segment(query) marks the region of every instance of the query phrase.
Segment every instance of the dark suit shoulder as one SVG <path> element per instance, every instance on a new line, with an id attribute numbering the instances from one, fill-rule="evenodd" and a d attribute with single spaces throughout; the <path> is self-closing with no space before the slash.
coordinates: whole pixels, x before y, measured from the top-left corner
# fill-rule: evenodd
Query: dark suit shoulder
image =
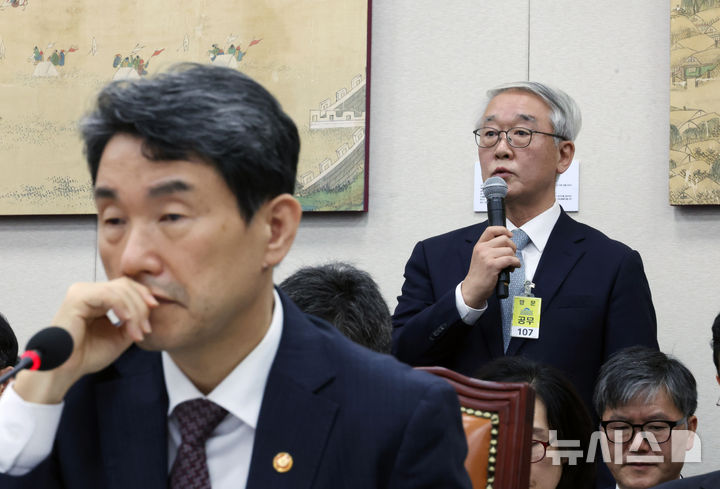
<path id="1" fill-rule="evenodd" d="M 575 220 L 564 212 L 562 212 L 553 230 L 553 232 L 577 241 L 585 240 L 590 245 L 600 245 L 605 249 L 619 253 L 626 253 L 632 251 L 632 248 L 620 241 L 611 238 L 601 231 L 593 227 Z"/>
<path id="2" fill-rule="evenodd" d="M 445 391 L 453 391 L 449 383 L 437 377 L 415 369 L 388 354 L 378 353 L 353 342 L 338 331 L 335 327 L 321 319 L 307 315 L 310 322 L 314 324 L 321 339 L 325 351 L 332 364 L 338 366 L 337 372 L 340 377 L 351 378 L 354 384 L 363 384 L 386 399 L 395 398 L 402 400 L 414 399 L 418 396 L 422 396 L 429 388 L 436 388 Z"/>
<path id="3" fill-rule="evenodd" d="M 432 247 L 441 246 L 447 243 L 453 243 L 462 240 L 477 241 L 482 233 L 488 226 L 487 220 L 482 222 L 456 229 L 419 241 L 424 245 Z"/>
<path id="4" fill-rule="evenodd" d="M 284 311 L 283 335 L 267 384 L 258 424 L 253 456 L 265 460 L 277 453 L 278 445 L 309 457 L 313 452 L 318 464 L 313 487 L 384 488 L 425 487 L 469 488 L 470 484 L 463 465 L 467 452 L 458 399 L 450 384 L 424 372 L 416 371 L 388 355 L 375 352 L 352 342 L 327 322 L 304 314 L 280 292 Z M 264 484 L 256 487 L 276 487 L 263 478 Z M 268 468 L 268 477 L 275 476 Z M 281 487 L 300 487 L 289 484 Z"/>
<path id="5" fill-rule="evenodd" d="M 687 478 L 677 480 L 658 485 L 653 489 L 714 489 L 720 486 L 720 471 L 716 471 Z"/>

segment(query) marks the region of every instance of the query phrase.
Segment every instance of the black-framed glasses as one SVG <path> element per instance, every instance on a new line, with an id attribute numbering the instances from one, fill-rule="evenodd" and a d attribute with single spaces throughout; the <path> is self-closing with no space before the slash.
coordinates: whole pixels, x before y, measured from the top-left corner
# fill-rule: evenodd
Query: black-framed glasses
<path id="1" fill-rule="evenodd" d="M 533 134 L 540 134 L 558 138 L 565 140 L 565 136 L 530 129 L 521 127 L 514 127 L 505 131 L 490 127 L 482 127 L 473 131 L 477 145 L 483 148 L 489 148 L 495 146 L 498 142 L 502 133 L 505 133 L 506 140 L 511 147 L 518 148 L 523 148 L 528 146 L 532 139 Z"/>
<path id="2" fill-rule="evenodd" d="M 673 428 L 687 423 L 687 418 L 685 417 L 677 421 L 659 420 L 653 420 L 640 424 L 634 424 L 624 421 L 614 420 L 600 421 L 609 441 L 615 444 L 627 443 L 635 437 L 636 430 L 647 435 L 653 436 L 656 443 L 665 443 L 670 439 Z M 647 438 L 652 442 L 653 438 Z"/>
<path id="3" fill-rule="evenodd" d="M 550 446 L 550 442 L 546 442 L 539 440 L 533 439 L 531 447 L 531 463 L 535 463 L 539 462 L 545 458 L 547 447 Z"/>

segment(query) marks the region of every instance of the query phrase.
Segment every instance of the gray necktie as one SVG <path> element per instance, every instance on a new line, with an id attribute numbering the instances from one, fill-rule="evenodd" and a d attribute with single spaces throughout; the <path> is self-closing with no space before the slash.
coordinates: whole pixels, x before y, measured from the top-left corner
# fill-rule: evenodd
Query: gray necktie
<path id="1" fill-rule="evenodd" d="M 507 298 L 501 300 L 504 350 L 506 352 L 511 339 L 511 326 L 512 320 L 513 298 L 524 293 L 525 271 L 521 250 L 527 245 L 530 240 L 528 236 L 525 232 L 518 228 L 513 231 L 512 241 L 516 244 L 517 248 L 516 255 L 519 259 L 521 264 L 520 268 L 515 269 L 510 275 L 509 289 L 509 293 Z"/>

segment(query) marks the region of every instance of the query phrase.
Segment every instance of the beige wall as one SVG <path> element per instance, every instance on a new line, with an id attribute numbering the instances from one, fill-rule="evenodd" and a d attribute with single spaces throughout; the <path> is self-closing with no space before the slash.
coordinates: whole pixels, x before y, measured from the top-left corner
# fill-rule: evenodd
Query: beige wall
<path id="1" fill-rule="evenodd" d="M 512 0 L 505 2 L 482 0 L 375 0 L 373 6 L 370 133 L 370 206 L 367 215 L 306 216 L 291 255 L 277 271 L 278 282 L 298 267 L 334 259 L 350 261 L 372 273 L 393 309 L 402 283 L 403 267 L 416 240 L 485 219 L 472 211 L 472 167 L 476 154 L 471 131 L 486 89 L 502 82 L 528 78 L 557 85 L 572 95 L 582 107 L 584 121 L 575 156 L 583 162 L 580 172 L 580 211 L 574 217 L 641 251 L 658 315 L 660 347 L 689 365 L 700 386 L 698 417 L 705 463 L 686 467 L 685 475 L 720 469 L 720 409 L 714 406 L 720 391 L 715 383 L 709 344 L 711 322 L 720 309 L 720 245 L 720 208 L 686 209 L 667 205 L 668 143 L 669 15 L 667 3 L 654 0 L 590 2 L 571 0 Z M 102 278 L 95 248 L 95 226 L 93 218 L 0 218 L 0 266 L 4 277 L 0 286 L 0 308 L 18 331 L 22 344 L 38 328 L 49 324 L 69 282 Z"/>

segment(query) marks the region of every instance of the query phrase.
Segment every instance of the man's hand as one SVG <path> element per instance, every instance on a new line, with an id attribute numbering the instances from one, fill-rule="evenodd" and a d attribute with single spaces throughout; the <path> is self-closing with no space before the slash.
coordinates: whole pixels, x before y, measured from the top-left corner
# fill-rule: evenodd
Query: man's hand
<path id="1" fill-rule="evenodd" d="M 508 229 L 502 226 L 488 226 L 474 246 L 469 270 L 461 286 L 462 297 L 466 305 L 472 308 L 479 309 L 485 305 L 487 298 L 491 296 L 495 288 L 500 271 L 507 267 L 518 268 L 521 264 L 519 259 L 515 256 L 516 246 L 511 240 L 512 234 Z"/>
<path id="2" fill-rule="evenodd" d="M 125 277 L 101 283 L 78 283 L 71 286 L 52 324 L 67 329 L 74 340 L 74 350 L 69 360 L 56 369 L 46 372 L 20 372 L 13 387 L 23 399 L 30 402 L 50 404 L 59 403 L 69 388 L 83 375 L 101 370 L 120 356 L 133 342 L 142 340 L 151 330 L 149 319 L 150 309 L 159 305 L 146 286 Z M 106 316 L 110 308 L 123 323 L 119 326 L 114 326 Z"/>

